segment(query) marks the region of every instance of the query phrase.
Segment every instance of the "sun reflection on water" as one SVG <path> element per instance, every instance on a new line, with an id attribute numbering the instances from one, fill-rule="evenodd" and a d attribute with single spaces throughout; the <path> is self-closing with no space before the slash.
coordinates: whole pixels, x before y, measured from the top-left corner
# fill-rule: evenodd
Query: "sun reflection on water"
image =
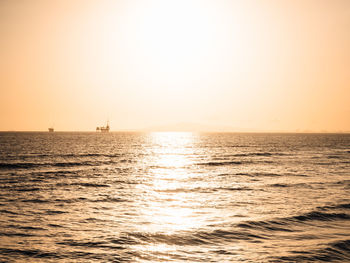
<path id="1" fill-rule="evenodd" d="M 148 184 L 144 185 L 144 190 L 143 200 L 140 200 L 143 204 L 141 213 L 144 224 L 140 227 L 144 232 L 151 233 L 160 233 L 169 235 L 181 231 L 186 231 L 200 227 L 200 221 L 195 214 L 195 208 L 200 205 L 200 200 L 189 190 L 193 183 L 191 180 L 196 175 L 191 173 L 190 166 L 193 165 L 194 144 L 196 139 L 196 135 L 191 133 L 154 133 L 150 135 L 153 147 L 149 150 L 153 152 L 151 159 L 147 160 L 150 167 L 146 175 L 149 179 Z"/>

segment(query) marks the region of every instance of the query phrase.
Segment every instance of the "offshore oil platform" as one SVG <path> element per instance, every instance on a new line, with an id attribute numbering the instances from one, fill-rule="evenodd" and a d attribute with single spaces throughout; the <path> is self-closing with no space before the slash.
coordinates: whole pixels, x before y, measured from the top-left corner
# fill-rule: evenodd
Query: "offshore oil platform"
<path id="1" fill-rule="evenodd" d="M 107 133 L 108 133 L 110 129 L 109 122 L 108 120 L 106 126 L 96 127 L 96 132 Z"/>

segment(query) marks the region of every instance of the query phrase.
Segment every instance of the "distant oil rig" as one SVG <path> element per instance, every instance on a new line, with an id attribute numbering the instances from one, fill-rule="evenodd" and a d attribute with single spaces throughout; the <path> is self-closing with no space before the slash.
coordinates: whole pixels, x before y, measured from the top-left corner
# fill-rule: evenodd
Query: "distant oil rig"
<path id="1" fill-rule="evenodd" d="M 107 133 L 108 133 L 110 129 L 109 122 L 108 120 L 106 126 L 96 127 L 96 132 Z"/>
<path id="2" fill-rule="evenodd" d="M 106 126 L 96 127 L 96 132 L 107 133 L 110 131 L 109 121 L 107 121 Z M 49 131 L 50 133 L 54 132 L 54 128 L 53 127 L 49 127 L 48 129 L 48 133 Z"/>

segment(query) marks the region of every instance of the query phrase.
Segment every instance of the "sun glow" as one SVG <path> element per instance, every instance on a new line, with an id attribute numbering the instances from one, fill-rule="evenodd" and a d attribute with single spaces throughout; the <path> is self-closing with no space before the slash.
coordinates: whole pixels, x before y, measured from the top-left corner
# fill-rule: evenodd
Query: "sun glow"
<path id="1" fill-rule="evenodd" d="M 210 56 L 214 51 L 211 47 L 215 33 L 215 29 L 214 25 L 206 13 L 200 1 L 186 1 L 182 0 L 176 1 L 152 1 L 144 16 L 140 18 L 141 22 L 138 33 L 140 38 L 142 53 L 146 54 L 152 66 L 158 70 L 164 69 L 173 74 L 189 71 L 193 67 L 201 66 L 201 58 L 203 55 Z"/>
<path id="2" fill-rule="evenodd" d="M 153 133 L 151 136 L 152 145 L 155 145 L 153 149 L 148 150 L 155 153 L 155 159 L 146 161 L 153 163 L 152 168 L 148 171 L 150 184 L 142 189 L 145 193 L 143 197 L 144 208 L 142 212 L 143 221 L 149 223 L 142 226 L 146 232 L 159 232 L 167 234 L 173 233 L 177 231 L 188 230 L 200 227 L 201 221 L 206 217 L 196 218 L 195 211 L 196 206 L 200 205 L 200 201 L 194 202 L 196 199 L 190 191 L 185 190 L 194 185 L 190 181 L 193 176 L 187 166 L 194 163 L 191 159 L 193 145 L 196 139 L 195 135 L 191 133 Z"/>
<path id="3" fill-rule="evenodd" d="M 5 15 L 0 17 L 0 23 L 3 39 L 0 51 L 0 67 L 2 72 L 0 106 L 1 115 L 0 130 L 47 130 L 48 125 L 55 124 L 55 130 L 81 130 L 92 131 L 100 123 L 109 118 L 112 130 L 119 130 L 244 131 L 349 130 L 349 53 L 349 4 L 345 1 L 329 1 L 319 4 L 317 0 L 303 1 L 280 1 L 176 0 L 149 0 L 53 1 L 37 0 L 33 1 L 0 1 L 0 7 Z M 172 128 L 183 123 L 188 125 L 182 129 Z M 158 128 L 164 126 L 171 127 L 167 129 Z"/>
<path id="4" fill-rule="evenodd" d="M 122 18 L 119 40 L 125 53 L 121 54 L 115 54 L 126 58 L 128 62 L 127 66 L 142 83 L 134 80 L 135 85 L 142 85 L 148 92 L 156 94 L 160 100 L 165 100 L 168 104 L 172 96 L 193 96 L 200 88 L 202 92 L 209 87 L 200 84 L 200 79 L 207 78 L 222 53 L 222 46 L 226 37 L 220 24 L 220 15 L 211 1 L 187 0 L 172 1 L 152 0 L 150 1 L 134 1 L 125 7 L 126 16 Z"/>

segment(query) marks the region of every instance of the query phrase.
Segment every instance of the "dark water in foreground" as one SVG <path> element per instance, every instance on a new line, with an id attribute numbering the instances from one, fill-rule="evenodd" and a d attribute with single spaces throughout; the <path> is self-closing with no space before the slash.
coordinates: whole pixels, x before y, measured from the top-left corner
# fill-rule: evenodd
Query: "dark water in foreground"
<path id="1" fill-rule="evenodd" d="M 322 134 L 215 134 L 159 133 L 150 134 L 124 133 L 97 134 L 91 133 L 0 133 L 0 261 L 13 262 L 163 262 L 171 261 L 214 262 L 244 261 L 249 262 L 346 262 L 350 261 L 350 135 Z"/>

